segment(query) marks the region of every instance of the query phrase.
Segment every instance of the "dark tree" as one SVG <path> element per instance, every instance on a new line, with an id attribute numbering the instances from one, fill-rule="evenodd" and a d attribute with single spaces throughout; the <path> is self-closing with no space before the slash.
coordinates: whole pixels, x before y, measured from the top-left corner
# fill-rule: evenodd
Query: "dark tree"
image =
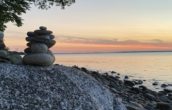
<path id="1" fill-rule="evenodd" d="M 75 2 L 75 0 L 0 0 L 0 31 L 4 31 L 6 27 L 6 25 L 5 24 L 9 22 L 13 22 L 14 23 L 18 26 L 22 26 L 22 18 L 20 17 L 24 12 L 25 14 L 27 10 L 29 10 L 31 5 L 33 4 L 39 8 L 42 9 L 47 9 L 51 7 L 52 6 L 61 6 L 63 8 L 66 6 L 68 6 Z"/>

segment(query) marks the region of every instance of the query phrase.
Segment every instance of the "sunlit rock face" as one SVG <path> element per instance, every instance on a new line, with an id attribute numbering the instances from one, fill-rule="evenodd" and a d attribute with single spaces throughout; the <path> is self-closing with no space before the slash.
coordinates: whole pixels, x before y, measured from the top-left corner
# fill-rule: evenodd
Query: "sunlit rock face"
<path id="1" fill-rule="evenodd" d="M 47 28 L 43 26 L 42 26 L 38 29 L 40 30 L 36 30 L 33 32 L 29 32 L 27 33 L 28 37 L 26 37 L 26 41 L 28 42 L 27 45 L 29 47 L 24 50 L 27 55 L 24 56 L 23 60 L 24 64 L 32 65 L 43 66 L 49 66 L 53 64 L 55 60 L 55 58 L 51 51 L 48 49 L 50 48 L 56 44 L 56 41 L 53 39 L 56 38 L 52 35 L 52 31 L 47 30 Z"/>
<path id="2" fill-rule="evenodd" d="M 20 110 L 60 110 L 126 110 L 124 106 L 117 99 L 112 93 L 96 80 L 92 77 L 85 73 L 77 69 L 63 66 L 57 65 L 46 67 L 25 66 L 23 65 L 0 64 L 0 109 L 5 110 L 15 110 L 13 109 Z"/>

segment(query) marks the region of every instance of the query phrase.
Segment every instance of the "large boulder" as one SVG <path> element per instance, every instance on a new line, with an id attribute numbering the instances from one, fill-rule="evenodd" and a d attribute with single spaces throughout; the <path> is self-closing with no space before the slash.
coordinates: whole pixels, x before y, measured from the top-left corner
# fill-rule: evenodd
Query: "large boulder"
<path id="1" fill-rule="evenodd" d="M 100 83 L 92 77 L 85 73 L 77 69 L 68 67 L 61 66 L 57 65 L 49 67 L 37 67 L 20 65 L 4 64 L 0 64 L 0 109 L 3 110 L 126 110 L 125 106 L 107 89 Z"/>

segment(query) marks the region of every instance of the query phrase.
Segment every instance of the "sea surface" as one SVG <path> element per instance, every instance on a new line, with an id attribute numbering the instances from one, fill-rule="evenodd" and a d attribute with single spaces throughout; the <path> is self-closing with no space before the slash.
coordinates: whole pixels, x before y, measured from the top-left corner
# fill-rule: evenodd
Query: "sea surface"
<path id="1" fill-rule="evenodd" d="M 120 73 L 122 78 L 126 75 L 130 76 L 131 79 L 137 79 L 146 80 L 144 83 L 147 87 L 154 90 L 158 90 L 162 89 L 160 85 L 164 83 L 167 84 L 172 84 L 172 52 L 141 52 L 139 53 L 107 53 L 87 54 L 56 54 L 56 63 L 68 66 L 71 66 L 76 65 L 80 67 L 85 67 L 91 70 L 95 70 L 99 71 L 103 73 L 104 72 L 115 71 Z M 160 82 L 159 83 L 159 86 L 154 86 L 152 86 L 152 83 L 156 81 Z"/>

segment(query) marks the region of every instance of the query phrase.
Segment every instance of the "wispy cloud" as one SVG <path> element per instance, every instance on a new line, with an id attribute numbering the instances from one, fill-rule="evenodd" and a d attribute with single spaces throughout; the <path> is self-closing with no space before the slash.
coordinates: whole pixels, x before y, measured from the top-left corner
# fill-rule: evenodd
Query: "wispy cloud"
<path id="1" fill-rule="evenodd" d="M 171 46 L 172 48 L 172 43 L 168 42 L 164 42 L 163 40 L 157 39 L 147 40 L 143 41 L 135 40 L 127 40 L 111 39 L 107 39 L 103 38 L 105 39 L 99 38 L 84 38 L 80 37 L 68 36 L 59 36 L 58 38 L 57 36 L 57 40 L 58 42 L 69 43 L 75 43 L 90 44 L 98 44 L 102 45 L 100 44 L 105 45 L 164 45 Z"/>

